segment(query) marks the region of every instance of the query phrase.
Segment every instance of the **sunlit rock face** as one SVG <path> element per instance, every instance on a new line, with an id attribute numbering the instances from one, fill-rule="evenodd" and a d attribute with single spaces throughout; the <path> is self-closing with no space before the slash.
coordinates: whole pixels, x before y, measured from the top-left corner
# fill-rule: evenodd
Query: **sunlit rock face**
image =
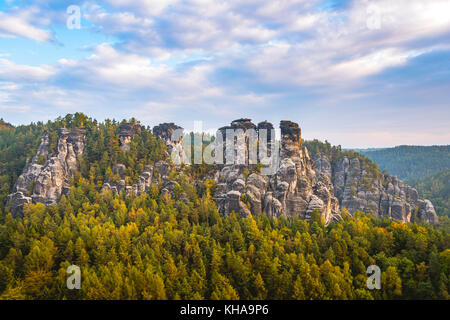
<path id="1" fill-rule="evenodd" d="M 153 134 L 158 138 L 163 140 L 166 145 L 168 154 L 172 160 L 175 165 L 179 165 L 183 163 L 189 163 L 188 159 L 182 144 L 183 136 L 183 128 L 173 123 L 163 123 L 153 128 Z"/>
<path id="2" fill-rule="evenodd" d="M 36 203 L 43 203 L 46 205 L 52 205 L 58 202 L 62 194 L 68 193 L 69 181 L 72 176 L 78 169 L 77 158 L 82 155 L 85 147 L 86 139 L 85 130 L 77 128 L 70 129 L 61 128 L 58 132 L 57 155 L 50 157 L 48 148 L 49 142 L 48 134 L 44 133 L 39 147 L 35 155 L 31 161 L 27 163 L 16 183 L 13 190 L 13 193 L 8 196 L 8 201 L 7 206 L 11 206 L 11 212 L 15 215 L 21 212 L 25 204 Z"/>
<path id="3" fill-rule="evenodd" d="M 315 158 L 315 166 L 317 173 L 321 173 L 332 179 L 334 186 L 335 194 L 339 201 L 341 208 L 346 208 L 351 215 L 358 210 L 373 214 L 378 217 L 389 217 L 392 219 L 407 222 L 418 220 L 422 220 L 433 223 L 437 222 L 438 218 L 432 204 L 429 200 L 422 200 L 418 199 L 418 193 L 415 189 L 405 184 L 400 180 L 397 177 L 382 173 L 377 176 L 373 175 L 358 158 L 349 158 L 345 156 L 332 165 L 326 155 L 322 155 Z"/>
<path id="4" fill-rule="evenodd" d="M 142 129 L 140 125 L 133 123 L 124 123 L 119 126 L 119 143 L 122 150 L 127 151 L 130 149 L 130 145 L 132 141 L 135 134 L 139 133 Z"/>
<path id="5" fill-rule="evenodd" d="M 256 215 L 263 214 L 270 217 L 289 216 L 297 216 L 309 220 L 314 210 L 318 210 L 326 223 L 340 218 L 338 201 L 334 196 L 333 186 L 327 176 L 320 173 L 316 174 L 313 163 L 306 149 L 302 149 L 301 131 L 297 123 L 283 120 L 280 124 L 281 136 L 281 147 L 275 156 L 277 169 L 272 175 L 264 175 L 247 161 L 252 152 L 248 149 L 243 153 L 246 158 L 243 164 L 224 164 L 216 174 L 215 178 L 217 185 L 215 199 L 220 213 L 227 215 L 234 211 L 242 216 L 247 216 L 251 213 Z M 251 144 L 251 135 L 246 132 L 250 129 L 256 131 L 257 138 L 260 129 L 273 130 L 273 125 L 266 121 L 255 125 L 248 119 L 240 119 L 232 122 L 230 126 L 218 129 L 223 133 L 228 129 L 241 129 L 240 133 L 236 135 L 236 141 L 239 141 L 239 134 L 244 135 L 247 139 L 242 139 L 248 148 Z M 266 141 L 269 146 L 275 142 L 270 138 Z M 258 153 L 257 158 L 261 161 L 262 155 Z M 235 147 L 233 151 L 238 152 L 239 147 Z"/>

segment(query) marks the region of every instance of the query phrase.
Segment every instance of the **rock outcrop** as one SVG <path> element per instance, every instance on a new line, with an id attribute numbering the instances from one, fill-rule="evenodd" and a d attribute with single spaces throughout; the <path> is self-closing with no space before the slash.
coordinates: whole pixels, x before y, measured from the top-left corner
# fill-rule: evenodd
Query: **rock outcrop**
<path id="1" fill-rule="evenodd" d="M 163 123 L 153 128 L 153 133 L 157 138 L 161 139 L 165 142 L 167 149 L 168 154 L 171 158 L 175 165 L 179 165 L 183 163 L 188 163 L 188 159 L 185 153 L 182 145 L 183 135 L 183 128 L 172 123 Z"/>
<path id="2" fill-rule="evenodd" d="M 148 193 L 150 189 L 152 184 L 153 174 L 153 167 L 149 165 L 146 165 L 143 172 L 139 175 L 137 183 L 132 185 L 126 185 L 126 169 L 125 165 L 121 164 L 117 164 L 112 167 L 112 171 L 115 176 L 119 178 L 115 179 L 107 179 L 103 185 L 101 190 L 110 190 L 114 193 L 120 194 L 121 192 L 125 191 L 127 195 L 133 194 L 137 196 L 143 193 Z"/>
<path id="3" fill-rule="evenodd" d="M 289 216 L 296 216 L 308 220 L 315 209 L 318 210 L 326 223 L 341 218 L 337 199 L 334 195 L 333 187 L 329 178 L 324 174 L 315 172 L 314 165 L 306 149 L 302 149 L 301 132 L 298 124 L 288 121 L 282 121 L 280 125 L 281 133 L 281 148 L 278 155 L 272 155 L 278 160 L 276 173 L 269 175 L 263 175 L 249 165 L 248 158 L 245 159 L 244 164 L 224 164 L 215 177 L 217 184 L 215 199 L 219 212 L 226 215 L 234 211 L 242 216 L 247 216 L 251 213 L 256 215 L 264 214 L 270 217 Z M 230 127 L 224 127 L 218 130 L 224 131 L 228 129 L 242 129 L 245 133 L 249 128 L 257 131 L 261 128 L 268 129 L 274 128 L 269 122 L 260 123 L 257 127 L 247 119 L 240 119 L 232 123 Z M 247 151 L 244 157 L 248 157 L 251 151 Z M 258 162 L 262 155 L 258 154 Z M 245 139 L 247 147 L 249 141 Z"/>
<path id="4" fill-rule="evenodd" d="M 365 164 L 356 157 L 352 158 L 345 156 L 338 160 L 332 165 L 326 155 L 322 155 L 315 158 L 315 167 L 317 172 L 325 175 L 333 181 L 335 194 L 339 201 L 341 208 L 346 208 L 351 215 L 358 210 L 373 214 L 378 217 L 389 217 L 393 219 L 405 222 L 409 222 L 418 219 L 433 223 L 439 221 L 433 206 L 429 200 L 419 200 L 417 190 L 405 184 L 396 177 L 381 173 L 377 174 L 365 166 Z"/>
<path id="5" fill-rule="evenodd" d="M 416 218 L 429 223 L 438 223 L 439 219 L 436 213 L 433 205 L 430 200 L 418 200 L 416 203 L 416 210 L 418 209 Z"/>
<path id="6" fill-rule="evenodd" d="M 7 206 L 11 206 L 11 212 L 15 215 L 21 212 L 24 205 L 32 203 L 43 203 L 46 205 L 52 205 L 58 202 L 62 194 L 68 193 L 69 181 L 72 176 L 78 169 L 77 158 L 83 154 L 86 138 L 84 129 L 69 129 L 63 128 L 58 130 L 57 155 L 50 157 L 48 148 L 49 140 L 48 134 L 44 133 L 39 147 L 35 155 L 30 162 L 27 163 L 22 173 L 16 182 L 13 189 L 13 193 L 8 196 L 8 201 Z"/>
<path id="7" fill-rule="evenodd" d="M 142 128 L 141 126 L 135 123 L 124 123 L 119 126 L 119 142 L 120 146 L 124 151 L 128 151 L 130 149 L 130 145 L 134 135 L 140 132 Z"/>
<path id="8" fill-rule="evenodd" d="M 370 163 L 352 153 L 344 153 L 332 162 L 326 155 L 314 155 L 313 161 L 306 147 L 302 146 L 301 130 L 297 123 L 289 121 L 280 121 L 281 140 L 276 142 L 272 123 L 265 121 L 255 125 L 248 119 L 239 119 L 232 122 L 230 126 L 219 128 L 215 143 L 215 160 L 221 158 L 214 168 L 218 168 L 212 175 L 216 182 L 214 198 L 220 214 L 227 215 L 234 211 L 242 216 L 265 214 L 269 217 L 294 216 L 309 220 L 314 211 L 318 211 L 326 224 L 341 218 L 341 208 L 346 208 L 351 215 L 358 210 L 405 222 L 422 220 L 434 224 L 439 220 L 430 200 L 419 200 L 417 191 L 393 176 L 376 171 Z M 57 150 L 50 154 L 49 147 L 49 135 L 45 132 L 35 156 L 27 162 L 8 199 L 7 205 L 14 215 L 20 214 L 25 204 L 36 203 L 52 205 L 58 202 L 63 194 L 68 194 L 70 179 L 78 169 L 77 159 L 83 154 L 86 142 L 86 132 L 82 129 L 69 129 L 63 128 L 58 130 Z M 164 141 L 175 166 L 171 162 L 159 161 L 152 166 L 146 165 L 135 184 L 130 184 L 127 169 L 123 164 L 115 164 L 102 189 L 118 194 L 124 192 L 128 195 L 139 195 L 150 192 L 153 185 L 157 186 L 162 194 L 180 194 L 177 183 L 169 178 L 171 171 L 181 169 L 177 165 L 187 161 L 182 145 L 183 133 L 182 128 L 172 123 L 165 123 L 153 128 L 154 135 Z M 120 127 L 120 145 L 125 150 L 129 150 L 132 139 L 143 128 L 136 124 L 124 123 Z M 265 172 L 266 166 L 275 170 Z"/>
<path id="9" fill-rule="evenodd" d="M 127 185 L 126 181 L 127 176 L 125 164 L 117 164 L 112 167 L 112 171 L 115 177 L 114 179 L 107 179 L 102 187 L 102 191 L 112 191 L 115 195 L 124 192 L 128 195 L 138 196 L 144 193 L 149 193 L 153 185 L 157 186 L 159 188 L 162 195 L 167 194 L 165 193 L 173 194 L 174 188 L 179 185 L 177 182 L 169 179 L 169 176 L 172 170 L 170 164 L 164 161 L 158 161 L 154 166 L 146 165 L 143 172 L 139 175 L 137 184 Z"/>
<path id="10" fill-rule="evenodd" d="M 242 118 L 232 122 L 230 126 L 226 126 L 219 128 L 218 132 L 222 136 L 215 140 L 221 144 L 222 153 L 223 157 L 220 161 L 220 163 L 242 165 L 248 166 L 253 161 L 256 165 L 257 157 L 257 153 L 249 154 L 250 150 L 249 145 L 257 141 L 257 129 L 256 125 L 252 123 L 250 119 Z M 233 148 L 228 151 L 226 147 L 227 141 L 231 143 Z"/>

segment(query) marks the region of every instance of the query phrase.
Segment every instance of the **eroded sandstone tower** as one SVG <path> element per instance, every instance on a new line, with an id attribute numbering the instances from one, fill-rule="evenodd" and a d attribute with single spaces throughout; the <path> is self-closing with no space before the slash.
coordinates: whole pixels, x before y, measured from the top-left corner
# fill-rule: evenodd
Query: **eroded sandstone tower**
<path id="1" fill-rule="evenodd" d="M 271 217 L 288 216 L 297 216 L 304 219 L 309 219 L 313 211 L 317 209 L 327 224 L 334 219 L 339 219 L 340 215 L 338 201 L 334 196 L 333 186 L 327 176 L 320 173 L 316 174 L 313 163 L 306 149 L 302 149 L 301 132 L 298 124 L 288 121 L 281 121 L 280 125 L 281 135 L 281 148 L 277 150 L 278 168 L 272 176 L 264 175 L 244 165 L 224 165 L 216 175 L 217 188 L 215 200 L 219 210 L 222 214 L 228 214 L 234 211 L 243 216 L 254 214 L 264 214 Z M 273 128 L 269 122 L 260 123 L 257 127 L 247 119 L 233 121 L 231 126 L 219 129 L 221 130 L 229 128 L 240 129 L 245 133 L 248 129 Z"/>
<path id="2" fill-rule="evenodd" d="M 51 205 L 57 203 L 62 195 L 68 192 L 70 177 L 78 170 L 77 157 L 82 155 L 85 147 L 86 139 L 85 130 L 76 128 L 72 129 L 60 128 L 58 132 L 57 154 L 50 158 L 48 149 L 49 141 L 48 133 L 44 133 L 39 147 L 34 157 L 26 165 L 14 186 L 13 193 L 8 196 L 8 200 L 7 207 L 11 205 L 11 211 L 14 215 L 20 212 L 25 204 L 34 203 L 43 203 L 46 205 Z"/>

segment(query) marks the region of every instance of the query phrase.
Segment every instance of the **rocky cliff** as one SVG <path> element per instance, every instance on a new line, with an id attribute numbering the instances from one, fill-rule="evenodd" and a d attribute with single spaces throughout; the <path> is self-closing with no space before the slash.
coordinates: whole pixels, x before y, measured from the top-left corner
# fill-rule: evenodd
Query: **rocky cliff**
<path id="1" fill-rule="evenodd" d="M 405 222 L 423 220 L 431 223 L 435 223 L 439 220 L 432 204 L 429 200 L 419 200 L 417 190 L 401 182 L 397 177 L 382 173 L 375 173 L 357 157 L 352 157 L 344 156 L 332 163 L 326 155 L 315 156 L 315 167 L 317 172 L 325 175 L 333 181 L 335 194 L 339 201 L 341 208 L 346 208 L 351 214 L 358 210 L 373 214 L 378 217 L 388 217 Z"/>
<path id="2" fill-rule="evenodd" d="M 280 140 L 276 141 L 272 131 L 274 127 L 270 122 L 264 121 L 256 125 L 249 119 L 239 119 L 217 130 L 225 140 L 215 139 L 215 154 L 220 150 L 222 161 L 210 168 L 208 176 L 216 181 L 214 199 L 220 213 L 226 216 L 233 211 L 242 216 L 265 214 L 270 217 L 295 216 L 308 220 L 316 209 L 327 223 L 341 218 L 341 208 L 346 208 L 351 215 L 358 210 L 372 213 L 379 217 L 387 217 L 405 222 L 423 220 L 434 224 L 438 220 L 431 201 L 418 199 L 417 191 L 395 177 L 373 170 L 373 165 L 350 153 L 340 153 L 332 159 L 328 154 L 313 154 L 311 158 L 307 149 L 302 145 L 301 130 L 297 123 L 289 121 L 280 121 Z M 40 203 L 51 205 L 57 203 L 62 195 L 68 192 L 70 179 L 78 169 L 77 158 L 83 154 L 86 142 L 86 132 L 82 129 L 69 129 L 63 128 L 58 131 L 57 151 L 49 154 L 49 136 L 46 132 L 34 157 L 27 163 L 8 198 L 8 205 L 14 215 L 20 212 L 25 204 Z M 164 141 L 175 166 L 166 161 L 159 161 L 152 165 L 147 165 L 133 184 L 123 163 L 112 165 L 112 175 L 107 176 L 102 189 L 137 196 L 143 193 L 149 193 L 155 184 L 163 194 L 172 193 L 178 184 L 169 178 L 171 171 L 185 170 L 177 165 L 187 160 L 182 144 L 183 133 L 182 128 L 172 123 L 165 123 L 153 128 L 154 135 Z M 124 123 L 119 128 L 120 144 L 124 151 L 129 150 L 132 138 L 143 129 L 138 124 Z M 273 171 L 264 171 L 265 167 L 274 167 Z M 233 135 L 230 140 L 226 137 L 230 131 Z M 261 137 L 267 137 L 265 144 Z M 231 142 L 231 148 L 225 144 Z"/>
<path id="3" fill-rule="evenodd" d="M 277 160 L 277 169 L 273 175 L 263 175 L 253 168 L 246 159 L 243 165 L 235 164 L 224 164 L 215 177 L 217 184 L 215 200 L 219 210 L 222 214 L 228 214 L 234 211 L 243 216 L 251 214 L 264 214 L 270 217 L 289 216 L 298 216 L 308 220 L 315 209 L 319 211 L 325 222 L 328 223 L 335 219 L 339 219 L 340 215 L 338 201 L 334 196 L 333 187 L 327 175 L 314 171 L 314 164 L 309 155 L 307 150 L 302 148 L 301 133 L 298 124 L 288 121 L 282 121 L 280 125 L 281 133 L 281 147 Z M 257 126 L 251 123 L 249 119 L 241 119 L 232 122 L 231 126 L 218 129 L 223 132 L 228 129 L 241 129 L 240 134 L 245 135 L 248 129 L 259 130 L 263 128 L 268 129 L 274 128 L 268 121 L 261 123 Z M 258 154 L 258 162 L 263 156 Z M 246 157 L 250 154 L 246 152 Z"/>
<path id="4" fill-rule="evenodd" d="M 166 145 L 168 153 L 171 157 L 173 162 L 177 165 L 188 162 L 188 159 L 183 149 L 182 143 L 183 137 L 183 128 L 172 123 L 163 123 L 153 128 L 153 132 L 154 136 L 164 141 Z"/>
<path id="5" fill-rule="evenodd" d="M 135 134 L 141 132 L 141 126 L 137 124 L 133 123 L 122 123 L 119 128 L 119 143 L 122 150 L 127 151 L 130 149 L 130 144 Z"/>
<path id="6" fill-rule="evenodd" d="M 127 195 L 133 195 L 138 196 L 144 193 L 149 193 L 153 184 L 154 185 L 161 188 L 161 193 L 172 192 L 174 187 L 177 183 L 169 180 L 169 175 L 172 169 L 171 165 L 165 161 L 158 161 L 153 165 L 146 165 L 142 173 L 139 175 L 137 183 L 131 184 L 127 182 L 128 178 L 126 165 L 120 164 L 116 164 L 112 166 L 113 177 L 107 177 L 102 187 L 103 192 L 109 190 L 118 195 L 123 192 Z M 183 149 L 181 144 L 183 137 L 182 132 L 182 128 L 172 123 L 163 123 L 153 128 L 153 134 L 158 138 L 164 141 L 166 145 L 168 153 L 167 157 L 172 154 L 172 160 L 175 160 L 173 155 L 177 155 L 178 161 L 174 161 L 176 165 L 185 160 Z M 121 143 L 124 151 L 129 150 L 129 146 L 132 141 L 135 134 L 139 132 L 140 127 L 129 123 L 125 123 L 120 126 L 120 135 Z M 179 137 L 176 134 L 176 130 L 178 130 Z"/>
<path id="7" fill-rule="evenodd" d="M 8 196 L 8 202 L 7 206 L 11 206 L 11 211 L 14 215 L 20 212 L 25 204 L 41 202 L 48 206 L 57 203 L 62 195 L 68 191 L 70 177 L 78 170 L 77 161 L 77 157 L 82 155 L 84 150 L 86 138 L 84 129 L 71 129 L 61 128 L 58 132 L 57 154 L 50 157 L 48 148 L 49 142 L 49 138 L 47 132 L 43 136 L 40 145 L 34 157 L 26 165 L 14 186 L 13 193 Z"/>

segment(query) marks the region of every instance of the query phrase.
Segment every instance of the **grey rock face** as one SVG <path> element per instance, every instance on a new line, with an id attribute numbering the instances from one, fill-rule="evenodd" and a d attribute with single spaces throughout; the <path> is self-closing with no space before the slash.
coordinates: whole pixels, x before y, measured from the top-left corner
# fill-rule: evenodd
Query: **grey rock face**
<path id="1" fill-rule="evenodd" d="M 130 149 L 130 145 L 133 138 L 135 134 L 141 131 L 141 126 L 137 124 L 133 123 L 124 123 L 119 126 L 119 142 L 121 147 L 124 151 L 128 151 Z"/>
<path id="2" fill-rule="evenodd" d="M 302 149 L 300 128 L 295 123 L 288 121 L 282 121 L 280 125 L 281 131 L 281 147 L 278 168 L 275 174 L 269 176 L 261 174 L 247 162 L 243 165 L 224 165 L 215 177 L 217 184 L 215 199 L 218 209 L 221 214 L 227 215 L 234 211 L 242 216 L 247 216 L 251 213 L 256 215 L 264 214 L 270 217 L 291 216 L 297 216 L 308 220 L 315 208 L 318 210 L 327 224 L 334 219 L 339 219 L 340 215 L 338 200 L 334 196 L 333 186 L 327 176 L 323 174 L 316 174 L 313 163 L 306 149 Z M 238 128 L 243 129 L 274 128 L 270 123 L 265 122 L 256 126 L 251 123 L 249 119 L 242 119 L 232 122 L 231 128 Z M 225 127 L 218 130 L 224 130 L 229 127 Z M 248 177 L 244 176 L 247 172 L 249 172 Z M 250 156 L 247 151 L 246 157 Z"/>
<path id="3" fill-rule="evenodd" d="M 153 133 L 157 138 L 161 139 L 165 142 L 167 149 L 168 153 L 175 165 L 179 165 L 183 163 L 187 163 L 189 162 L 182 145 L 183 133 L 183 128 L 172 123 L 163 123 L 153 128 Z"/>
<path id="4" fill-rule="evenodd" d="M 435 211 L 433 204 L 428 200 L 419 200 L 417 204 L 419 209 L 418 214 L 418 218 L 423 220 L 429 223 L 438 223 L 439 220 Z"/>
<path id="5" fill-rule="evenodd" d="M 56 156 L 49 158 L 48 149 L 48 133 L 44 134 L 39 147 L 31 162 L 27 163 L 21 175 L 18 179 L 14 187 L 14 192 L 8 198 L 8 202 L 7 206 L 11 205 L 11 212 L 15 215 L 21 212 L 24 205 L 31 203 L 43 203 L 46 205 L 52 205 L 58 202 L 62 194 L 68 190 L 69 180 L 72 175 L 78 170 L 77 163 L 77 157 L 81 156 L 84 150 L 86 137 L 84 129 L 70 129 L 63 128 L 58 131 L 59 137 Z"/>
<path id="6" fill-rule="evenodd" d="M 314 160 L 315 170 L 324 174 L 330 178 L 332 177 L 332 170 L 331 165 L 328 159 L 324 156 L 320 156 Z"/>
<path id="7" fill-rule="evenodd" d="M 169 175 L 171 171 L 171 167 L 170 166 L 167 162 L 163 161 L 159 161 L 155 164 L 155 168 L 163 180 L 166 179 Z"/>
<path id="8" fill-rule="evenodd" d="M 374 176 L 358 158 L 352 158 L 344 157 L 340 159 L 332 166 L 326 155 L 315 158 L 316 169 L 317 173 L 321 173 L 329 177 L 333 180 L 335 194 L 339 201 L 341 208 L 346 208 L 351 215 L 358 210 L 373 214 L 378 217 L 389 217 L 393 219 L 405 222 L 409 222 L 416 218 L 424 220 L 428 222 L 437 222 L 438 219 L 433 206 L 429 200 L 419 200 L 417 191 L 413 188 L 405 184 L 396 177 L 385 174 Z"/>
<path id="9" fill-rule="evenodd" d="M 21 212 L 24 206 L 24 205 L 31 204 L 32 202 L 32 198 L 27 196 L 22 192 L 18 191 L 13 193 L 8 196 L 8 202 L 7 207 L 11 205 L 11 212 L 14 216 Z"/>
<path id="10" fill-rule="evenodd" d="M 49 137 L 46 131 L 41 139 L 41 143 L 35 155 L 30 162 L 27 161 L 22 173 L 17 180 L 14 186 L 13 192 L 21 192 L 26 193 L 31 192 L 30 187 L 37 178 L 42 170 L 43 164 L 47 161 L 48 155 L 48 151 Z"/>
<path id="11" fill-rule="evenodd" d="M 226 215 L 233 211 L 244 217 L 263 214 L 270 217 L 295 216 L 308 220 L 317 209 L 326 223 L 340 219 L 340 208 L 345 208 L 352 214 L 358 210 L 372 213 L 378 217 L 386 217 L 405 222 L 414 221 L 418 219 L 434 224 L 439 220 L 430 200 L 419 200 L 417 191 L 395 177 L 383 174 L 374 176 L 366 165 L 357 158 L 344 157 L 332 164 L 326 156 L 317 157 L 312 161 L 307 149 L 302 147 L 301 130 L 298 124 L 288 121 L 281 121 L 281 148 L 274 157 L 277 169 L 272 175 L 263 175 L 249 159 L 254 155 L 248 150 L 233 149 L 240 164 L 225 164 L 215 173 L 216 189 L 214 199 L 220 213 Z M 34 203 L 55 204 L 69 189 L 69 180 L 78 169 L 77 158 L 83 154 L 86 138 L 84 129 L 59 129 L 59 137 L 56 155 L 49 155 L 49 137 L 46 132 L 34 157 L 27 162 L 8 199 L 13 215 L 20 213 L 26 204 Z M 146 166 L 135 184 L 127 185 L 127 168 L 121 164 L 113 165 L 112 170 L 116 178 L 105 181 L 103 189 L 118 193 L 138 195 L 149 192 L 153 185 L 158 185 L 162 194 L 173 194 L 178 184 L 168 178 L 173 168 L 166 161 L 159 161 L 153 166 Z M 181 128 L 173 124 L 160 124 L 153 129 L 154 135 L 164 140 L 170 152 L 175 150 L 174 155 L 181 161 L 185 155 L 180 139 L 172 142 L 172 133 Z M 273 129 L 272 124 L 266 121 L 255 125 L 248 119 L 240 119 L 232 122 L 230 126 L 219 129 L 225 133 L 227 129 L 240 130 L 237 140 L 242 136 L 248 147 L 253 141 L 246 131 L 250 129 L 256 131 Z M 121 147 L 128 151 L 132 137 L 140 130 L 139 125 L 122 124 L 120 134 Z M 256 157 L 259 164 L 265 156 L 257 153 Z M 269 136 L 268 145 L 276 144 Z"/>
<path id="12" fill-rule="evenodd" d="M 220 134 L 220 139 L 216 139 L 216 143 L 218 143 L 218 150 L 222 150 L 222 155 L 216 158 L 217 163 L 224 164 L 235 164 L 239 166 L 247 166 L 250 164 L 256 165 L 257 157 L 257 151 L 253 149 L 255 152 L 249 153 L 250 149 L 246 146 L 254 144 L 257 140 L 257 136 L 256 135 L 257 129 L 256 125 L 252 123 L 250 119 L 243 118 L 231 122 L 231 126 L 225 126 L 218 129 L 218 134 Z M 229 144 L 227 149 L 227 143 Z"/>

